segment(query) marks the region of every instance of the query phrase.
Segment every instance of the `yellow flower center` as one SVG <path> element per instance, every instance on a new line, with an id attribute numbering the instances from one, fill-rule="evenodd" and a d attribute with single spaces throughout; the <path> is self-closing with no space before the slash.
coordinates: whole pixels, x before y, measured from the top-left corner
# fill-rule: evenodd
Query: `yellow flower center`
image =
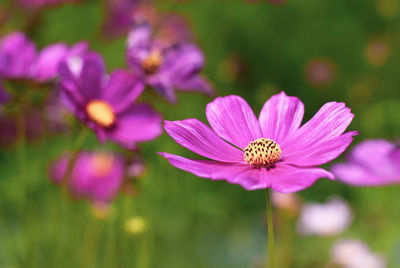
<path id="1" fill-rule="evenodd" d="M 155 74 L 163 62 L 163 58 L 161 52 L 158 50 L 154 50 L 149 54 L 147 58 L 145 58 L 142 62 L 142 67 L 144 70 L 146 74 Z"/>
<path id="2" fill-rule="evenodd" d="M 244 150 L 244 160 L 249 164 L 257 168 L 268 168 L 274 165 L 280 158 L 282 151 L 280 147 L 277 143 L 269 139 L 261 138 L 256 140 L 249 143 Z"/>
<path id="3" fill-rule="evenodd" d="M 114 162 L 114 157 L 112 154 L 103 152 L 101 153 L 97 153 L 92 156 L 91 161 L 91 169 L 94 175 L 99 178 L 103 178 L 109 175 L 112 170 Z"/>
<path id="4" fill-rule="evenodd" d="M 95 122 L 99 125 L 103 127 L 109 127 L 113 125 L 116 119 L 115 114 L 111 106 L 107 103 L 103 101 L 99 100 L 94 100 L 90 102 L 89 102 L 86 107 L 86 111 L 90 119 Z"/>

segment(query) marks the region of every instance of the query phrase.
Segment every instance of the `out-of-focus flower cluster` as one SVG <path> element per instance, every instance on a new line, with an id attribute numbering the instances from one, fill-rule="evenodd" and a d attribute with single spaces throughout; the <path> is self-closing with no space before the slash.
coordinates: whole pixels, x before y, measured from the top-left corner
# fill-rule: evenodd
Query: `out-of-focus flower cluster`
<path id="1" fill-rule="evenodd" d="M 175 90 L 196 91 L 212 95 L 215 90 L 201 74 L 205 61 L 202 51 L 196 44 L 187 20 L 177 14 L 159 13 L 150 1 L 128 0 L 110 0 L 105 3 L 106 19 L 101 27 L 105 38 L 128 36 L 125 49 L 128 68 L 106 72 L 106 65 L 101 55 L 91 49 L 88 42 L 82 41 L 71 46 L 62 42 L 51 44 L 38 51 L 34 41 L 21 31 L 10 32 L 0 39 L 0 121 L 2 125 L 0 132 L 0 144 L 12 146 L 25 140 L 29 141 L 59 132 L 68 131 L 75 136 L 74 128 L 69 129 L 74 118 L 81 122 L 80 128 L 87 128 L 93 131 L 101 143 L 108 141 L 114 142 L 135 156 L 126 158 L 121 154 L 117 154 L 110 151 L 75 151 L 63 156 L 52 164 L 49 174 L 53 182 L 64 187 L 75 197 L 87 199 L 94 204 L 107 204 L 113 200 L 128 178 L 140 176 L 145 171 L 145 164 L 139 154 L 138 143 L 153 140 L 162 133 L 161 122 L 161 114 L 154 109 L 150 103 L 144 103 L 139 99 L 148 86 L 171 102 L 177 102 Z M 29 32 L 33 35 L 41 8 L 67 2 L 79 2 L 74 0 L 59 0 L 55 1 L 41 0 L 35 1 L 19 0 L 16 5 L 34 16 L 26 16 Z"/>

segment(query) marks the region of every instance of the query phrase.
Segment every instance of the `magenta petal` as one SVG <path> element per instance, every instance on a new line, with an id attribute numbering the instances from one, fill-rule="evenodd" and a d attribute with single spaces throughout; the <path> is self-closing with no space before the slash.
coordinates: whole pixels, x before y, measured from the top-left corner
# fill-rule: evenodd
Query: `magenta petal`
<path id="1" fill-rule="evenodd" d="M 267 171 L 264 169 L 256 169 L 246 164 L 221 162 L 217 161 L 187 159 L 176 155 L 165 153 L 158 153 L 168 159 L 171 164 L 175 167 L 191 173 L 197 176 L 214 180 L 225 180 L 231 183 L 240 185 L 247 190 L 252 190 L 269 187 L 269 183 L 266 179 L 265 175 Z"/>
<path id="2" fill-rule="evenodd" d="M 182 91 L 195 91 L 207 94 L 212 96 L 215 93 L 213 88 L 209 82 L 205 79 L 199 75 L 197 75 L 193 77 L 188 79 L 177 82 L 176 83 L 177 88 Z"/>
<path id="3" fill-rule="evenodd" d="M 336 164 L 332 166 L 331 171 L 337 176 L 339 180 L 347 184 L 355 186 L 379 186 L 395 184 L 399 183 L 400 179 L 396 179 L 392 177 L 384 177 L 369 170 L 364 168 L 361 166 L 348 163 L 350 164 Z"/>
<path id="4" fill-rule="evenodd" d="M 129 66 L 135 73 L 135 74 L 144 76 L 145 75 L 142 68 L 141 64 L 143 60 L 147 57 L 150 52 L 152 48 L 152 43 L 151 39 L 152 31 L 151 27 L 147 22 L 135 27 L 129 34 L 127 38 L 127 47 L 126 56 L 127 62 Z"/>
<path id="5" fill-rule="evenodd" d="M 170 79 L 166 76 L 162 75 L 157 75 L 153 76 L 148 79 L 148 83 L 153 87 L 158 94 L 165 98 L 170 102 L 172 103 L 176 103 L 176 97 L 174 88 L 169 80 Z"/>
<path id="6" fill-rule="evenodd" d="M 291 138 L 285 139 L 281 146 L 285 159 L 296 165 L 306 166 L 323 164 L 333 159 L 345 150 L 352 140 L 352 136 L 357 135 L 357 132 L 350 132 L 342 137 L 341 136 L 354 117 L 349 108 L 346 107 L 344 103 L 331 102 L 324 105 L 313 117 L 297 131 L 293 134 Z"/>
<path id="7" fill-rule="evenodd" d="M 146 104 L 137 104 L 139 105 L 134 105 L 117 115 L 117 121 L 116 126 L 107 131 L 108 137 L 115 142 L 125 147 L 130 148 L 134 148 L 136 143 L 146 141 L 152 140 L 159 136 L 162 132 L 161 123 L 161 116 L 148 105 Z"/>
<path id="8" fill-rule="evenodd" d="M 102 98 L 108 103 L 112 105 L 116 113 L 122 111 L 132 104 L 140 95 L 143 91 L 145 87 L 144 82 L 135 77 L 130 73 L 126 71 L 122 70 L 114 70 L 111 74 L 107 85 L 103 88 L 102 93 Z"/>
<path id="9" fill-rule="evenodd" d="M 177 143 L 198 154 L 211 159 L 224 162 L 230 162 L 234 163 L 239 162 L 243 162 L 243 152 L 224 141 L 219 137 L 207 126 L 197 119 L 188 119 L 181 121 L 165 121 L 165 125 L 164 127 L 167 132 Z"/>
<path id="10" fill-rule="evenodd" d="M 317 179 L 321 178 L 325 178 L 334 179 L 334 175 L 331 173 L 321 168 L 299 168 L 288 165 L 282 164 L 281 165 L 277 165 L 277 167 L 268 171 L 267 173 L 270 177 L 271 183 L 271 188 L 277 192 L 286 193 L 291 193 L 300 191 L 314 184 Z"/>
<path id="11" fill-rule="evenodd" d="M 102 57 L 98 53 L 94 52 L 91 52 L 86 54 L 83 58 L 83 62 L 82 69 L 80 74 L 81 82 L 82 83 L 80 92 L 84 95 L 86 99 L 95 99 L 99 97 L 100 93 L 101 84 L 105 74 L 105 65 Z"/>
<path id="12" fill-rule="evenodd" d="M 51 79 L 57 76 L 58 72 L 58 68 L 60 63 L 66 55 L 68 48 L 66 44 L 60 43 L 50 45 L 45 48 L 39 53 L 38 58 L 36 62 L 34 74 L 36 79 L 40 81 Z"/>
<path id="13" fill-rule="evenodd" d="M 354 116 L 349 108 L 344 105 L 344 103 L 330 102 L 322 106 L 316 114 L 306 123 L 302 126 L 296 134 L 293 140 L 295 139 L 299 139 L 300 145 L 303 146 L 318 143 L 322 143 L 326 141 L 330 140 L 339 136 L 343 133 L 351 122 Z"/>
<path id="14" fill-rule="evenodd" d="M 285 163 L 288 163 L 300 166 L 312 166 L 321 165 L 326 163 L 336 158 L 344 152 L 353 140 L 353 136 L 358 135 L 358 131 L 350 131 L 334 139 L 325 142 L 316 146 L 310 146 L 301 150 L 289 151 L 283 155 Z M 294 143 L 297 141 L 293 141 Z"/>
<path id="15" fill-rule="evenodd" d="M 348 184 L 360 186 L 373 186 L 394 184 L 400 182 L 400 168 L 399 164 L 400 160 L 400 155 L 395 145 L 385 140 L 379 139 L 374 140 L 366 140 L 356 146 L 351 153 L 347 164 L 337 164 L 332 167 L 332 172 L 342 181 Z"/>
<path id="16" fill-rule="evenodd" d="M 302 121 L 304 113 L 304 106 L 302 102 L 296 97 L 288 97 L 284 92 L 281 93 L 273 96 L 265 103 L 260 113 L 259 120 L 260 127 L 262 131 L 264 138 L 268 138 L 273 140 L 279 144 L 282 141 L 287 137 L 292 135 L 299 127 Z"/>
<path id="17" fill-rule="evenodd" d="M 26 78 L 30 79 L 32 75 L 33 66 L 37 56 L 37 52 L 35 43 L 28 39 L 23 32 L 14 32 L 3 37 L 0 42 L 0 74 L 2 77 L 16 79 L 26 79 Z"/>
<path id="18" fill-rule="evenodd" d="M 364 141 L 356 146 L 351 153 L 349 159 L 352 163 L 356 163 L 365 167 L 375 172 L 388 172 L 393 170 L 393 165 L 388 156 L 395 151 L 396 147 L 395 145 L 385 140 L 381 139 L 377 139 L 375 140 L 368 140 Z"/>
<path id="19" fill-rule="evenodd" d="M 253 112 L 245 100 L 238 96 L 231 95 L 231 96 L 217 98 L 212 102 L 207 105 L 206 114 L 208 120 L 213 130 L 221 137 L 231 143 L 242 149 L 244 149 L 250 142 L 262 137 L 261 131 L 257 120 Z"/>

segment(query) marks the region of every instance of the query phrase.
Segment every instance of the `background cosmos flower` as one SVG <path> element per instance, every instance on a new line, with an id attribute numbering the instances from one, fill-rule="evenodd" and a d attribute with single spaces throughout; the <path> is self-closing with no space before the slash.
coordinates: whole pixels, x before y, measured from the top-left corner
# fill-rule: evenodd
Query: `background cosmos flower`
<path id="1" fill-rule="evenodd" d="M 88 44 L 85 42 L 78 43 L 70 48 L 65 43 L 57 43 L 47 46 L 38 53 L 36 47 L 35 43 L 27 38 L 23 32 L 14 32 L 2 38 L 0 45 L 0 76 L 6 79 L 26 79 L 41 82 L 55 78 L 58 74 L 58 68 L 61 61 L 70 56 L 81 54 L 88 50 Z"/>
<path id="2" fill-rule="evenodd" d="M 353 216 L 350 208 L 346 202 L 340 198 L 336 197 L 332 197 L 325 204 L 313 203 L 308 203 L 304 204 L 301 210 L 299 219 L 297 223 L 297 229 L 300 234 L 311 235 L 313 234 L 323 236 L 331 236 L 336 235 L 346 230 L 351 223 L 353 218 Z"/>
<path id="3" fill-rule="evenodd" d="M 196 91 L 212 95 L 214 91 L 210 84 L 200 74 L 204 65 L 204 57 L 201 51 L 196 45 L 184 42 L 171 44 L 170 41 L 163 38 L 158 38 L 153 35 L 152 27 L 146 21 L 138 25 L 129 33 L 127 43 L 127 60 L 128 64 L 133 71 L 145 80 L 147 84 L 154 88 L 157 92 L 171 102 L 176 102 L 175 89 L 186 91 Z"/>
<path id="4" fill-rule="evenodd" d="M 165 130 L 176 142 L 194 152 L 213 160 L 200 160 L 188 159 L 168 153 L 160 153 L 174 166 L 199 176 L 216 180 L 224 179 L 231 183 L 240 185 L 248 190 L 271 188 L 276 191 L 285 193 L 299 191 L 310 186 L 320 177 L 334 178 L 333 174 L 321 168 L 314 167 L 328 162 L 340 155 L 349 145 L 357 131 L 344 132 L 347 127 L 353 119 L 353 115 L 344 103 L 331 102 L 327 103 L 306 123 L 300 127 L 303 118 L 304 108 L 303 104 L 297 97 L 287 97 L 285 92 L 273 96 L 264 104 L 258 120 L 249 106 L 243 98 L 234 95 L 216 99 L 207 105 L 206 115 L 212 129 L 196 119 L 188 119 L 181 121 L 165 121 Z"/>
<path id="5" fill-rule="evenodd" d="M 77 118 L 88 125 L 97 135 L 100 141 L 104 142 L 108 139 L 130 149 L 134 148 L 137 142 L 152 140 L 160 135 L 162 131 L 161 124 L 161 116 L 152 109 L 150 105 L 142 103 L 137 104 L 132 103 L 139 97 L 144 88 L 143 82 L 128 72 L 123 70 L 114 70 L 108 77 L 105 73 L 105 66 L 102 57 L 93 51 L 83 56 L 79 57 L 71 57 L 60 65 L 61 89 L 64 95 L 64 99 L 67 105 Z"/>
<path id="6" fill-rule="evenodd" d="M 382 268 L 386 267 L 386 263 L 382 257 L 370 251 L 369 247 L 361 241 L 353 239 L 343 239 L 337 241 L 334 245 L 332 249 L 332 258 L 334 262 L 344 268 Z"/>
<path id="7" fill-rule="evenodd" d="M 382 139 L 376 139 L 374 140 L 366 140 L 357 145 L 351 152 L 347 158 L 347 163 L 336 164 L 332 166 L 332 171 L 342 182 L 356 186 L 374 186 L 395 184 L 400 182 L 400 148 L 394 144 Z"/>
<path id="8" fill-rule="evenodd" d="M 124 176 L 124 163 L 123 158 L 119 155 L 108 152 L 92 152 L 84 151 L 79 154 L 72 170 L 71 176 L 68 182 L 67 187 L 68 191 L 75 197 L 87 199 L 95 204 L 110 203 L 120 191 Z M 67 155 L 62 157 L 53 163 L 50 168 L 50 177 L 53 182 L 57 184 L 62 184 L 67 168 L 69 156 Z"/>

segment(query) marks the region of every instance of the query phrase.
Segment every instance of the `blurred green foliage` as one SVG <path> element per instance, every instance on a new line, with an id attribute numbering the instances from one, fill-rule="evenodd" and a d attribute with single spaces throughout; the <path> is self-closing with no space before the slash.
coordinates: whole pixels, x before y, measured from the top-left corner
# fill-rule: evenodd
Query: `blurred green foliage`
<path id="1" fill-rule="evenodd" d="M 242 267 L 265 267 L 267 252 L 266 244 L 264 191 L 247 192 L 238 186 L 221 182 L 210 182 L 174 168 L 155 152 L 170 152 L 189 157 L 193 155 L 164 134 L 155 141 L 140 146 L 147 164 L 147 173 L 140 181 L 140 190 L 135 196 L 119 195 L 106 219 L 95 218 L 89 204 L 82 201 L 72 201 L 47 180 L 47 169 L 49 162 L 68 149 L 76 137 L 78 131 L 74 128 L 71 132 L 29 144 L 27 152 L 26 180 L 19 179 L 18 149 L 6 148 L 0 150 L 0 267 Z M 326 101 L 345 101 L 356 116 L 349 129 L 359 130 L 355 144 L 365 139 L 381 137 L 393 140 L 399 137 L 400 129 L 400 78 L 398 71 L 400 64 L 400 6 L 393 16 L 384 16 L 377 8 L 379 0 L 355 0 L 317 1 L 287 0 L 286 4 L 277 6 L 264 1 L 249 4 L 243 0 L 201 0 L 185 1 L 159 0 L 156 4 L 160 11 L 181 13 L 188 18 L 207 59 L 205 73 L 221 95 L 235 94 L 243 96 L 251 105 L 257 114 L 266 100 L 273 94 L 283 90 L 289 95 L 298 96 L 305 104 L 307 121 Z M 354 188 L 323 179 L 299 194 L 304 201 L 324 201 L 334 194 L 346 199 L 354 211 L 355 219 L 350 229 L 337 237 L 365 240 L 374 251 L 382 253 L 389 262 L 389 267 L 400 267 L 400 187 Z M 106 41 L 101 37 L 99 28 L 104 18 L 103 4 L 99 1 L 86 0 L 79 4 L 62 6 L 44 10 L 33 37 L 40 48 L 52 42 L 64 41 L 71 44 L 84 38 L 105 57 L 109 70 L 124 66 L 124 38 L 112 42 Z M 329 262 L 331 246 L 337 238 L 303 237 L 296 234 L 294 218 L 284 219 L 277 217 L 276 237 L 280 267 L 323 267 Z M 180 93 L 178 104 L 172 106 L 149 90 L 142 98 L 153 103 L 167 120 L 198 118 L 205 122 L 204 109 L 210 98 L 194 93 Z M 328 58 L 336 68 L 332 84 L 322 88 L 312 86 L 305 78 L 305 67 L 308 62 L 319 57 Z M 367 45 L 375 38 L 383 38 L 389 47 L 388 59 L 382 66 L 371 66 L 365 56 Z M 147 227 L 143 233 L 132 235 L 125 231 L 125 221 L 135 215 L 146 219 Z M 121 150 L 113 144 L 99 145 L 93 134 L 83 147 L 88 149 L 105 147 Z M 241 71 L 235 76 L 229 70 L 229 59 L 239 57 Z M 18 17 L 3 32 L 22 27 L 23 17 Z"/>

